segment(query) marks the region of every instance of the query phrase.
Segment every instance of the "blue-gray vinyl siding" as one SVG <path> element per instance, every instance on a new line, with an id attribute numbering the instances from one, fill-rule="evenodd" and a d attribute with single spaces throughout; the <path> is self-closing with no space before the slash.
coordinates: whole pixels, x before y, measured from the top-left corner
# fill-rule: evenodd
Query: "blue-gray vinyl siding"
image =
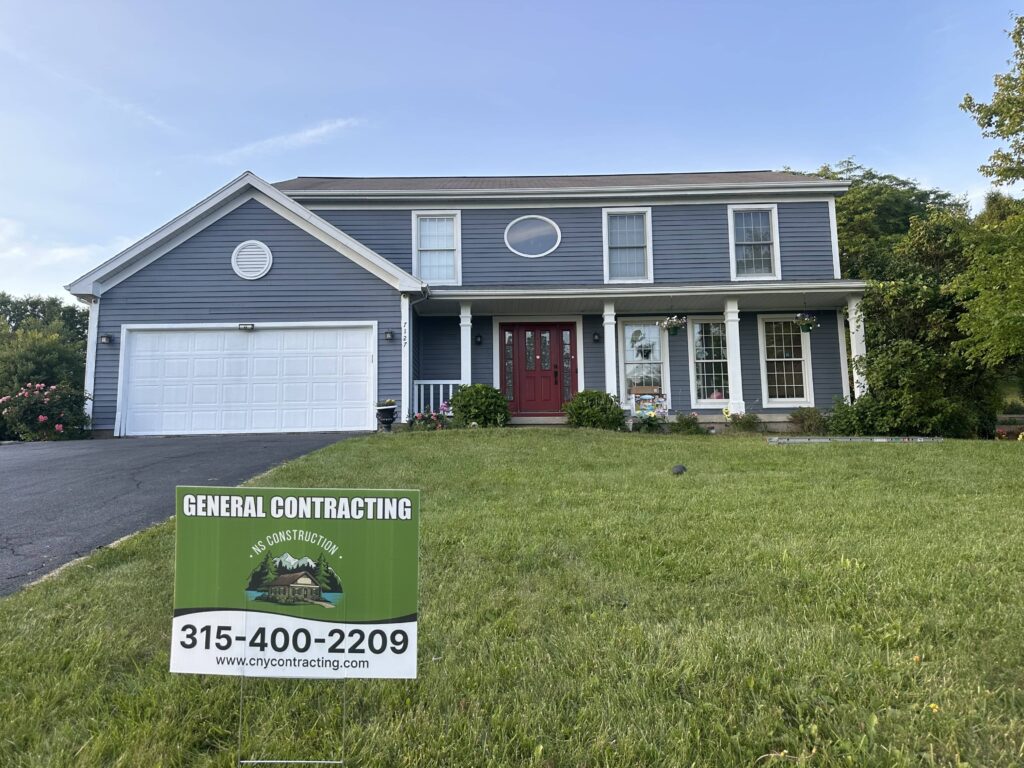
<path id="1" fill-rule="evenodd" d="M 363 209 L 357 210 L 331 210 L 314 210 L 316 214 L 391 262 L 408 272 L 412 272 L 412 218 L 410 210 Z"/>
<path id="2" fill-rule="evenodd" d="M 401 400 L 400 296 L 393 288 L 256 201 L 249 201 L 226 215 L 102 295 L 97 333 L 112 335 L 114 343 L 97 345 L 93 416 L 95 429 L 114 428 L 122 324 L 374 320 L 378 322 L 377 397 Z M 273 267 L 265 277 L 250 282 L 234 274 L 230 262 L 233 249 L 247 238 L 266 242 L 273 254 Z M 395 341 L 384 341 L 384 331 L 394 330 Z"/>
<path id="3" fill-rule="evenodd" d="M 605 391 L 604 356 L 604 349 L 603 340 L 604 336 L 603 319 L 601 315 L 584 315 L 583 320 L 583 347 L 582 352 L 584 376 L 584 385 L 587 390 Z M 594 336 L 596 332 L 602 340 L 598 343 L 594 343 Z"/>
<path id="4" fill-rule="evenodd" d="M 472 336 L 474 341 L 471 352 L 471 383 L 480 383 L 494 386 L 493 354 L 494 349 L 493 330 L 494 326 L 493 318 L 484 316 L 473 316 L 472 321 Z M 478 334 L 481 338 L 481 345 L 476 345 L 475 339 Z M 457 370 L 454 379 L 460 376 Z"/>
<path id="5" fill-rule="evenodd" d="M 461 375 L 460 326 L 458 317 L 440 317 L 426 316 L 418 319 L 418 330 L 414 337 L 416 348 L 413 355 L 418 362 L 418 371 L 414 378 L 426 380 L 458 380 Z"/>
<path id="6" fill-rule="evenodd" d="M 543 208 L 466 208 L 461 211 L 462 283 L 463 287 L 604 285 L 602 218 L 602 206 Z M 726 203 L 652 205 L 653 258 L 655 283 L 690 284 L 730 282 L 729 222 Z M 834 278 L 830 217 L 827 200 L 777 203 L 782 281 L 824 280 Z M 411 209 L 389 210 L 375 209 L 343 210 L 314 209 L 316 213 L 400 267 L 411 272 L 412 226 Z M 556 223 L 562 232 L 558 249 L 541 258 L 526 258 L 510 252 L 504 241 L 505 228 L 513 219 L 530 214 L 542 214 Z"/>

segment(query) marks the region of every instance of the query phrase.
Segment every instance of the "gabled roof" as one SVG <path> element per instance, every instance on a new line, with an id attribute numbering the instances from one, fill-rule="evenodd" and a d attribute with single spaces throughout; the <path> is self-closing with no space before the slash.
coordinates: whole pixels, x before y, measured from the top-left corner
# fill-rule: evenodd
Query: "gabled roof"
<path id="1" fill-rule="evenodd" d="M 702 193 L 781 190 L 804 191 L 842 192 L 850 185 L 846 182 L 799 173 L 764 170 L 747 171 L 588 175 L 442 177 L 300 177 L 276 183 L 276 187 L 287 194 L 299 197 L 361 196 L 378 197 L 404 195 L 409 196 L 488 197 L 583 195 L 634 193 Z"/>
<path id="2" fill-rule="evenodd" d="M 245 201 L 255 199 L 360 266 L 401 291 L 420 292 L 426 287 L 424 283 L 318 216 L 253 173 L 247 171 L 219 190 L 152 233 L 65 287 L 77 297 L 100 296 L 107 290 L 144 267 Z"/>
<path id="3" fill-rule="evenodd" d="M 314 577 L 306 571 L 299 571 L 299 572 L 288 574 L 284 574 L 276 578 L 266 586 L 287 586 L 296 583 L 300 578 L 305 577 L 310 580 L 315 584 L 317 583 Z"/>

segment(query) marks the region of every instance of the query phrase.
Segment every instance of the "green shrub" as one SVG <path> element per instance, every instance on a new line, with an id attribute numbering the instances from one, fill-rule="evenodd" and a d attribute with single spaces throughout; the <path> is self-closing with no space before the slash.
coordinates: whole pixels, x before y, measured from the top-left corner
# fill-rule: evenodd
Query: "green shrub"
<path id="1" fill-rule="evenodd" d="M 730 429 L 737 432 L 750 433 L 755 433 L 763 431 L 763 425 L 760 418 L 754 413 L 744 413 L 742 414 L 732 414 L 728 417 Z"/>
<path id="2" fill-rule="evenodd" d="M 687 415 L 677 415 L 675 420 L 669 424 L 670 431 L 675 434 L 690 435 L 704 435 L 708 434 L 706 429 L 701 426 L 697 413 L 692 413 Z"/>
<path id="3" fill-rule="evenodd" d="M 0 391 L 11 392 L 18 388 L 22 382 L 30 381 L 34 382 L 45 381 L 55 384 L 68 384 L 80 387 L 84 379 L 85 363 L 84 344 L 66 342 L 57 331 L 49 329 L 26 328 L 13 333 L 0 329 Z"/>
<path id="4" fill-rule="evenodd" d="M 625 415 L 617 398 L 604 392 L 592 390 L 585 390 L 576 394 L 571 401 L 565 404 L 563 408 L 567 415 L 568 425 L 575 427 L 584 427 L 614 430 L 625 429 Z"/>
<path id="5" fill-rule="evenodd" d="M 633 420 L 632 425 L 632 430 L 636 432 L 651 433 L 664 433 L 666 423 L 661 417 L 654 413 L 645 413 L 637 415 Z"/>
<path id="6" fill-rule="evenodd" d="M 827 414 L 813 407 L 803 407 L 795 409 L 788 418 L 796 433 L 806 435 L 827 435 L 829 428 L 829 418 Z"/>
<path id="7" fill-rule="evenodd" d="M 451 398 L 452 413 L 456 424 L 464 426 L 475 424 L 480 427 L 504 426 L 508 423 L 510 416 L 507 399 L 498 389 L 482 384 L 474 384 L 459 388 Z"/>
<path id="8" fill-rule="evenodd" d="M 863 416 L 854 405 L 841 398 L 837 397 L 828 420 L 828 434 L 839 436 L 861 436 L 866 434 Z"/>
<path id="9" fill-rule="evenodd" d="M 1024 403 L 1020 400 L 1011 398 L 1005 401 L 1002 409 L 1002 413 L 1007 414 L 1024 414 Z"/>
<path id="10" fill-rule="evenodd" d="M 8 431 L 22 440 L 33 441 L 71 439 L 88 437 L 89 420 L 84 411 L 86 396 L 82 391 L 63 385 L 48 385 L 28 382 L 13 395 L 0 397 L 0 412 Z"/>

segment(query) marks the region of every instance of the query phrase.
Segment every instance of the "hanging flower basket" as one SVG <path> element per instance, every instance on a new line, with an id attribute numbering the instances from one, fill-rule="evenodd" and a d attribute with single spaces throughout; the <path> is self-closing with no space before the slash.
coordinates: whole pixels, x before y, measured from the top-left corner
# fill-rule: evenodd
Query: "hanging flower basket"
<path id="1" fill-rule="evenodd" d="M 801 331 L 809 333 L 820 326 L 814 313 L 802 312 L 796 315 L 796 321 Z"/>
<path id="2" fill-rule="evenodd" d="M 686 316 L 681 316 L 675 315 L 658 322 L 659 327 L 664 328 L 670 336 L 678 335 L 680 329 L 686 326 L 687 320 Z"/>

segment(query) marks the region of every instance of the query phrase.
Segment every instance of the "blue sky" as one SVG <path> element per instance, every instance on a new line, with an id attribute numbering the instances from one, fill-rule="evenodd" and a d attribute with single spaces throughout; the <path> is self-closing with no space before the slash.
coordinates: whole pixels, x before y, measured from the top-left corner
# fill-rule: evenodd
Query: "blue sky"
<path id="1" fill-rule="evenodd" d="M 631 2 L 260 2 L 30 3 L 0 0 L 0 290 L 66 295 L 60 287 L 248 169 L 271 181 L 302 175 L 446 175 L 640 172 L 774 168 L 810 169 L 854 155 L 859 162 L 980 200 L 989 186 L 977 169 L 994 147 L 957 105 L 966 91 L 987 100 L 995 72 L 1005 71 L 1012 47 L 1004 32 L 1018 6 L 1008 2 Z"/>

